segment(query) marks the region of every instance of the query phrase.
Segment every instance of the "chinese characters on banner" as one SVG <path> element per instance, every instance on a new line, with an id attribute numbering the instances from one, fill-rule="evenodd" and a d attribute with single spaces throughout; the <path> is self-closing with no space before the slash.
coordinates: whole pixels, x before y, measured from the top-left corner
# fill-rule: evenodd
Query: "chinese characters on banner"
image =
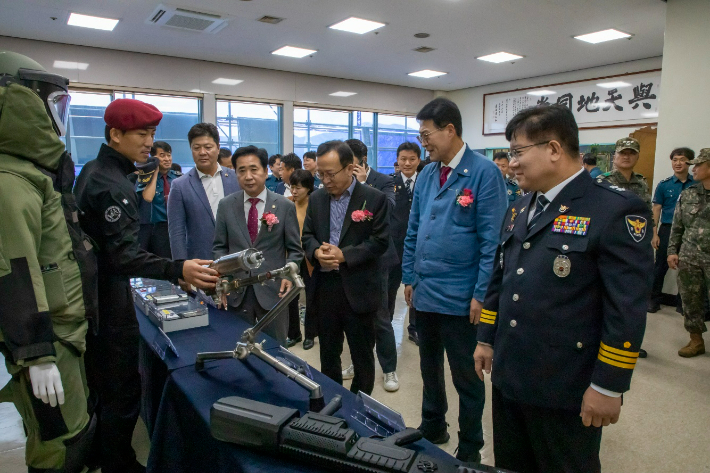
<path id="1" fill-rule="evenodd" d="M 543 106 L 559 104 L 569 108 L 573 113 L 580 128 L 605 127 L 655 122 L 657 121 L 661 87 L 661 71 L 650 72 L 549 86 L 544 86 L 514 91 L 488 94 L 484 95 L 484 134 L 493 134 L 504 133 L 507 124 L 520 110 L 537 105 Z"/>

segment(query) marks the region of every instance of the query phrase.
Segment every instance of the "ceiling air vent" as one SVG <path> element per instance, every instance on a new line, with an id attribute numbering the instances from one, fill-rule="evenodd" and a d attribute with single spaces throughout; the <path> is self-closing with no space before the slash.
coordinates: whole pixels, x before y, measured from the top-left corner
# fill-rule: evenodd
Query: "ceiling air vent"
<path id="1" fill-rule="evenodd" d="M 227 25 L 229 18 L 215 14 L 195 11 L 186 9 L 159 4 L 155 11 L 147 18 L 146 23 L 154 25 L 163 26 L 198 32 L 211 33 L 216 33 Z"/>
<path id="2" fill-rule="evenodd" d="M 283 18 L 275 17 L 266 15 L 258 19 L 259 23 L 260 22 L 271 24 L 277 24 L 283 21 L 285 19 Z"/>
<path id="3" fill-rule="evenodd" d="M 424 46 L 414 49 L 414 51 L 422 53 L 427 53 L 435 50 L 435 48 L 427 47 Z"/>

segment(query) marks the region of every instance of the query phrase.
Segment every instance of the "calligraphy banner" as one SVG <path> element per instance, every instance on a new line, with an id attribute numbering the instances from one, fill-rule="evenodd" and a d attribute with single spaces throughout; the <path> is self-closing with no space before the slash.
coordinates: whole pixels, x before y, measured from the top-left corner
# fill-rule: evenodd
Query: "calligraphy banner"
<path id="1" fill-rule="evenodd" d="M 507 123 L 521 110 L 538 105 L 560 104 L 570 108 L 574 115 L 580 129 L 620 127 L 634 125 L 651 125 L 657 123 L 661 86 L 661 70 L 655 70 L 636 73 L 512 90 L 486 94 L 484 96 L 484 106 L 483 135 L 504 134 Z"/>

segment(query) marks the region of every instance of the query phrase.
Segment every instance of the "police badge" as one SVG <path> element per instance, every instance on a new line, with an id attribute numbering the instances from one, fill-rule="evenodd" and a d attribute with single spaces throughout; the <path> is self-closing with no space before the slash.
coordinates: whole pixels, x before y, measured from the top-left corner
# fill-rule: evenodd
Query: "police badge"
<path id="1" fill-rule="evenodd" d="M 566 277 L 570 274 L 571 267 L 571 263 L 570 259 L 566 256 L 562 255 L 558 255 L 555 259 L 553 265 L 553 270 L 556 275 L 561 278 Z"/>
<path id="2" fill-rule="evenodd" d="M 113 223 L 119 220 L 121 215 L 121 211 L 119 207 L 114 205 L 107 208 L 105 212 L 105 218 L 107 222 Z"/>
<path id="3" fill-rule="evenodd" d="M 638 216 L 634 215 L 627 215 L 625 217 L 625 221 L 628 231 L 636 243 L 641 242 L 645 235 L 647 230 L 647 220 L 643 217 Z"/>

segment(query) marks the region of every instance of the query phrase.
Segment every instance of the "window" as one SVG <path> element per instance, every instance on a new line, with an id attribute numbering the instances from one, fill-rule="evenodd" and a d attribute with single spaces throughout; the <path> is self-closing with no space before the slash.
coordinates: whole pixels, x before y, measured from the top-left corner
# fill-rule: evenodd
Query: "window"
<path id="1" fill-rule="evenodd" d="M 416 137 L 419 132 L 419 125 L 414 117 L 382 114 L 378 114 L 377 119 L 377 160 L 378 170 L 383 173 L 390 174 L 394 171 L 394 163 L 397 158 L 396 151 L 399 145 L 406 141 L 411 141 L 416 142 Z"/>
<path id="2" fill-rule="evenodd" d="M 96 157 L 101 146 L 105 141 L 105 123 L 103 118 L 105 109 L 112 100 L 111 93 L 70 91 L 71 98 L 67 134 L 65 138 L 67 149 L 72 155 L 73 160 L 77 166 L 77 172 L 86 163 Z"/>
<path id="3" fill-rule="evenodd" d="M 185 97 L 124 92 L 115 92 L 114 99 L 129 98 L 139 100 L 154 105 L 163 113 L 163 117 L 156 131 L 155 140 L 166 141 L 171 145 L 173 162 L 188 168 L 192 168 L 194 164 L 187 137 L 190 128 L 201 121 L 201 100 L 194 97 Z"/>
<path id="4" fill-rule="evenodd" d="M 301 156 L 307 151 L 315 151 L 320 143 L 331 140 L 360 139 L 368 148 L 368 163 L 381 172 L 388 174 L 392 173 L 394 164 L 396 160 L 396 149 L 403 141 L 415 141 L 420 127 L 414 117 L 400 116 L 358 111 L 342 111 L 300 108 L 294 108 L 294 151 Z"/>
<path id="5" fill-rule="evenodd" d="M 220 146 L 229 148 L 233 151 L 242 146 L 253 145 L 267 150 L 270 156 L 274 154 L 281 154 L 282 150 L 281 135 L 281 117 L 282 109 L 280 105 L 217 100 L 217 124 L 220 134 Z"/>
<path id="6" fill-rule="evenodd" d="M 294 108 L 294 152 L 300 156 L 309 151 L 315 151 L 321 143 L 332 140 L 346 140 L 350 138 L 350 116 L 352 112 L 302 108 Z"/>

